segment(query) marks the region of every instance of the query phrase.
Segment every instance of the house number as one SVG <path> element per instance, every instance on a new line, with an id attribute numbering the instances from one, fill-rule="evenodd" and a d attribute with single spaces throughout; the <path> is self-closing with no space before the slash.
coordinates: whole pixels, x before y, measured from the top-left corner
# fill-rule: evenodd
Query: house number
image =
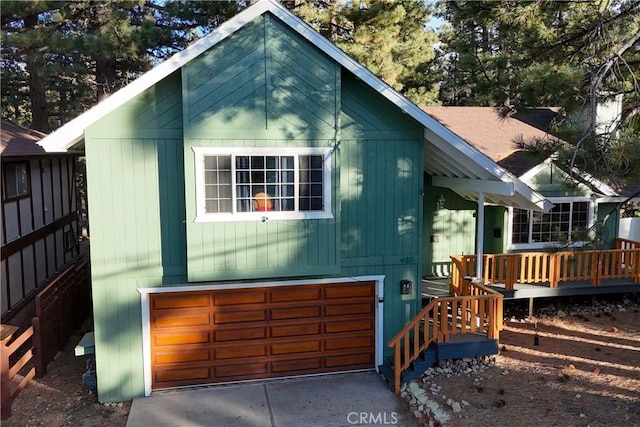
<path id="1" fill-rule="evenodd" d="M 415 261 L 414 257 L 409 256 L 405 256 L 400 259 L 400 263 L 405 264 L 411 264 L 415 263 Z"/>

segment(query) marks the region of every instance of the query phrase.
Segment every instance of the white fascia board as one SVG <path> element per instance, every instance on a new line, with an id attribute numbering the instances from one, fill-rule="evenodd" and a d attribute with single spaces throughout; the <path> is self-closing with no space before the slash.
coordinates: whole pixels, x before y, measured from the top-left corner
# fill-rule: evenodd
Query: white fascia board
<path id="1" fill-rule="evenodd" d="M 271 8 L 273 4 L 270 0 L 266 0 L 246 9 L 222 24 L 209 34 L 161 63 L 93 107 L 50 134 L 37 143 L 48 152 L 59 152 L 68 150 L 84 138 L 84 132 L 87 127 L 171 74 L 241 28 L 245 25 Z"/>
<path id="2" fill-rule="evenodd" d="M 432 184 L 435 186 L 449 188 L 458 188 L 478 192 L 489 193 L 498 195 L 513 196 L 515 191 L 515 187 L 514 182 L 493 181 L 473 179 L 432 176 Z"/>
<path id="3" fill-rule="evenodd" d="M 576 176 L 581 177 L 585 182 L 589 184 L 594 188 L 599 191 L 606 196 L 615 197 L 619 195 L 613 188 L 589 174 L 574 167 L 573 166 L 572 171 Z"/>
<path id="4" fill-rule="evenodd" d="M 519 179 L 522 181 L 526 181 L 533 178 L 552 162 L 554 160 L 550 157 L 549 157 L 520 176 Z"/>
<path id="5" fill-rule="evenodd" d="M 613 188 L 596 178 L 586 172 L 573 167 L 571 172 L 574 174 L 587 184 L 591 185 L 595 189 L 599 191 L 606 196 L 616 197 L 618 194 Z M 520 176 L 519 179 L 523 181 L 530 180 L 540 172 L 547 166 L 555 161 L 555 155 L 553 155 Z M 557 165 L 558 167 L 562 169 L 562 165 Z"/>
<path id="6" fill-rule="evenodd" d="M 535 191 L 519 179 L 469 144 L 457 135 L 452 133 L 452 138 L 448 140 L 438 134 L 432 129 L 425 129 L 424 138 L 436 146 L 441 150 L 450 155 L 451 147 L 458 148 L 462 155 L 465 155 L 470 161 L 475 163 L 478 167 L 483 169 L 484 176 L 477 176 L 481 179 L 488 179 L 488 177 L 498 178 L 501 182 L 512 182 L 514 185 L 514 195 L 512 199 L 517 206 L 524 209 L 539 210 L 547 212 L 553 208 L 553 204 L 548 201 L 543 195 Z M 464 165 L 464 159 L 460 159 L 459 163 Z"/>

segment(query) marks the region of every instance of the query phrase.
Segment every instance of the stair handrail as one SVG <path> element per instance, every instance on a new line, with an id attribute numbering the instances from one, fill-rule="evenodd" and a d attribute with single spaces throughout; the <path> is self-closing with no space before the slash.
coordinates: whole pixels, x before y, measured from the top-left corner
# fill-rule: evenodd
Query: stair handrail
<path id="1" fill-rule="evenodd" d="M 393 348 L 394 370 L 394 391 L 399 394 L 400 389 L 401 373 L 411 365 L 433 341 L 448 342 L 450 334 L 470 332 L 486 331 L 488 338 L 497 339 L 502 328 L 502 294 L 479 284 L 468 283 L 465 288 L 478 294 L 439 298 L 435 298 L 427 305 L 388 342 L 387 347 Z M 457 320 L 449 324 L 448 315 L 450 305 L 451 312 L 458 314 L 458 307 L 465 318 L 460 321 L 466 322 L 458 327 Z M 424 324 L 421 337 L 419 327 Z M 429 327 L 429 321 L 433 319 L 433 326 Z M 472 326 L 467 329 L 467 323 Z M 479 304 L 482 300 L 486 304 Z M 413 335 L 413 344 L 410 342 Z"/>

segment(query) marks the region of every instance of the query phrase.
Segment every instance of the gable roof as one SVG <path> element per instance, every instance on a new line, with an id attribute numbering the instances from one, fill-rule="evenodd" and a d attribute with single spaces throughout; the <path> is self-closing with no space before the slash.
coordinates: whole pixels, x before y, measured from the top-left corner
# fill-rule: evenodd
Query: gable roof
<path id="1" fill-rule="evenodd" d="M 424 107 L 423 110 L 495 162 L 499 162 L 504 159 L 521 150 L 516 147 L 515 142 L 520 141 L 528 142 L 536 140 L 555 141 L 560 141 L 548 133 L 549 120 L 543 131 L 545 118 L 531 114 L 521 114 L 522 117 L 526 117 L 538 126 L 535 126 L 515 117 L 502 117 L 494 107 Z M 539 161 L 530 166 L 535 166 Z"/>
<path id="2" fill-rule="evenodd" d="M 101 118 L 141 93 L 237 31 L 257 17 L 266 13 L 271 13 L 324 53 L 425 127 L 425 139 L 429 141 L 425 146 L 425 156 L 431 157 L 437 154 L 445 155 L 448 168 L 436 167 L 425 164 L 425 170 L 432 175 L 478 180 L 498 181 L 512 183 L 514 188 L 513 195 L 493 195 L 487 192 L 485 200 L 489 203 L 518 206 L 526 209 L 549 210 L 552 205 L 541 195 L 530 188 L 504 169 L 497 165 L 418 107 L 349 56 L 303 21 L 294 15 L 275 0 L 260 0 L 222 24 L 209 34 L 152 69 L 125 87 L 116 92 L 86 112 L 66 124 L 42 140 L 40 144 L 48 151 L 64 151 L 78 147 L 82 142 L 86 128 Z M 471 191 L 458 191 L 464 197 L 473 198 L 475 193 Z"/>
<path id="3" fill-rule="evenodd" d="M 520 179 L 528 179 L 537 173 L 547 164 L 553 161 L 553 157 L 520 149 L 516 145 L 516 141 L 529 142 L 539 141 L 564 142 L 549 133 L 549 127 L 557 109 L 553 108 L 544 108 L 527 110 L 514 116 L 502 117 L 494 107 L 425 107 L 422 109 L 488 157 Z M 574 175 L 604 195 L 609 196 L 618 195 L 610 186 L 584 172 L 574 168 Z"/>
<path id="4" fill-rule="evenodd" d="M 44 148 L 36 143 L 46 136 L 45 134 L 34 130 L 30 130 L 7 121 L 2 120 L 0 124 L 0 154 L 4 159 L 10 157 L 26 157 L 47 154 Z"/>

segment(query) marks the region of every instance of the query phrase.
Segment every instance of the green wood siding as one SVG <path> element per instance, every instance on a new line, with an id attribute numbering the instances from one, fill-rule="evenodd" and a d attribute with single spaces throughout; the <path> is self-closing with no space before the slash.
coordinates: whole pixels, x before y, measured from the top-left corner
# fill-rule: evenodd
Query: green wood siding
<path id="1" fill-rule="evenodd" d="M 268 15 L 257 19 L 217 46 L 183 68 L 183 78 L 186 138 L 184 146 L 187 211 L 188 273 L 189 281 L 232 280 L 338 274 L 339 270 L 337 211 L 333 211 L 336 218 L 322 220 L 240 221 L 195 223 L 195 197 L 194 147 L 333 147 L 336 143 L 336 126 L 339 108 L 340 67 L 274 18 Z M 333 157 L 332 206 L 337 206 L 338 184 L 337 159 Z"/>
<path id="2" fill-rule="evenodd" d="M 186 252 L 182 147 L 181 128 L 180 73 L 175 73 L 90 127 L 85 134 L 88 192 L 90 210 L 93 305 L 97 369 L 100 401 L 120 401 L 139 396 L 144 393 L 140 300 L 137 288 L 186 282 Z"/>
<path id="3" fill-rule="evenodd" d="M 450 189 L 430 186 L 430 177 L 425 175 L 424 222 L 424 248 L 422 262 L 425 276 L 448 276 L 452 273 L 450 255 L 476 254 L 476 218 L 477 202 L 465 200 Z M 437 202 L 441 195 L 445 198 L 445 209 L 438 210 Z"/>
<path id="4" fill-rule="evenodd" d="M 497 254 L 506 252 L 505 245 L 508 228 L 506 222 L 507 212 L 507 208 L 503 206 L 485 206 L 485 217 L 484 242 L 483 251 L 487 254 Z"/>
<path id="5" fill-rule="evenodd" d="M 614 239 L 618 236 L 619 228 L 619 208 L 616 203 L 599 203 L 596 207 L 596 211 L 594 220 L 596 232 L 599 234 L 600 242 L 603 248 L 614 248 Z"/>
<path id="6" fill-rule="evenodd" d="M 385 274 L 384 342 L 388 341 L 415 315 L 420 299 L 422 211 L 422 189 L 423 153 L 422 130 L 416 123 L 408 121 L 396 107 L 376 96 L 361 83 L 347 73 L 343 73 L 342 98 L 342 139 L 340 145 L 341 243 L 342 275 L 360 275 Z M 399 281 L 404 279 L 414 282 L 413 294 L 400 296 Z"/>
<path id="7" fill-rule="evenodd" d="M 590 196 L 591 190 L 589 187 L 581 183 L 574 185 L 575 180 L 553 163 L 550 163 L 533 177 L 525 181 L 523 181 L 533 189 L 541 193 L 547 197 L 563 197 Z"/>
<path id="8" fill-rule="evenodd" d="M 335 138 L 339 98 L 339 66 L 273 17 L 266 15 L 255 20 L 230 37 L 183 68 L 187 136 L 193 138 L 229 137 L 233 139 L 271 138 Z"/>

